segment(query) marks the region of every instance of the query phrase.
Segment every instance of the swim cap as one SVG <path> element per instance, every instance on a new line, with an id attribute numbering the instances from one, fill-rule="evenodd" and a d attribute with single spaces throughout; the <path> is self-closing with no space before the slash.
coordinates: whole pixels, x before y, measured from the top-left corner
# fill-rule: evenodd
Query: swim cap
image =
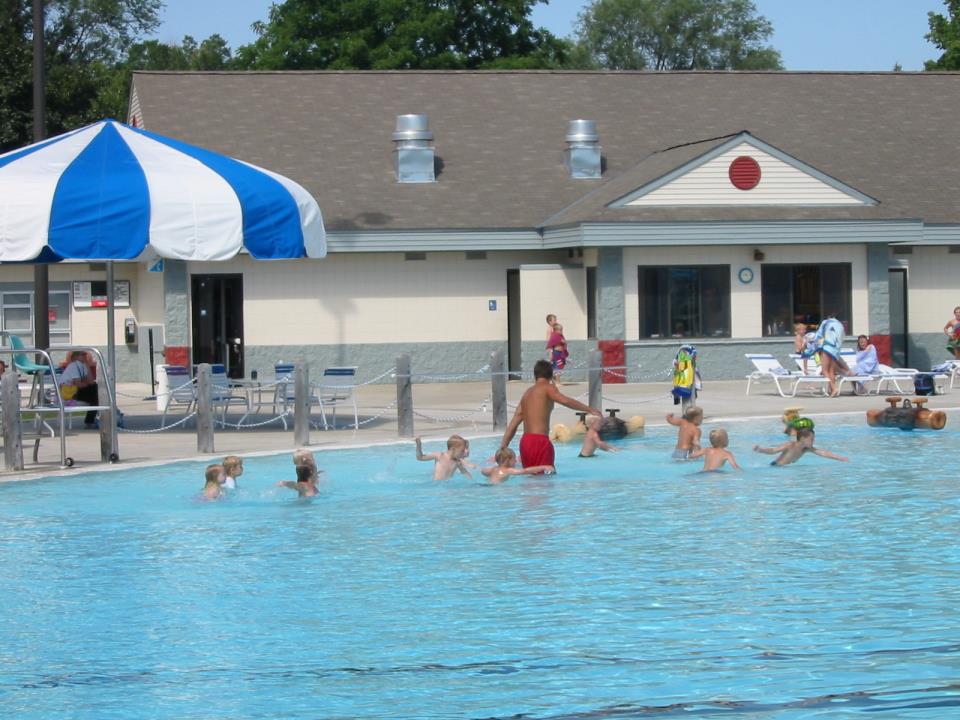
<path id="1" fill-rule="evenodd" d="M 815 425 L 812 419 L 804 417 L 800 417 L 792 420 L 788 423 L 788 427 L 798 430 L 803 429 L 808 429 L 813 430 Z"/>

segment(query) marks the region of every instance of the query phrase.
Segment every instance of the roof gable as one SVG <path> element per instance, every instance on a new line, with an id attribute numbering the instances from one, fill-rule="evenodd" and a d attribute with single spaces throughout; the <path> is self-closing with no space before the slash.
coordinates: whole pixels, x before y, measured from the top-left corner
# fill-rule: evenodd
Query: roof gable
<path id="1" fill-rule="evenodd" d="M 746 132 L 741 133 L 649 183 L 610 203 L 609 207 L 704 206 L 859 206 L 878 204 L 876 200 Z"/>

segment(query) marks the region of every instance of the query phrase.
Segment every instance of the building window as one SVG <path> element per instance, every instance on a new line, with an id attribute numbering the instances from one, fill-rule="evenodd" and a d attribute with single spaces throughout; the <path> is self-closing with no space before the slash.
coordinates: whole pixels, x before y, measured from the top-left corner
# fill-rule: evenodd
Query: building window
<path id="1" fill-rule="evenodd" d="M 712 265 L 708 266 L 668 266 L 639 268 L 640 338 L 691 337 L 730 337 L 730 265 Z"/>
<path id="2" fill-rule="evenodd" d="M 832 315 L 843 321 L 849 333 L 852 310 L 851 267 L 849 263 L 814 265 L 783 265 L 765 264 L 761 266 L 761 279 L 763 336 L 781 336 L 793 334 L 793 325 L 798 322 L 816 326 L 825 318 Z"/>
<path id="3" fill-rule="evenodd" d="M 0 324 L 5 332 L 16 335 L 22 339 L 25 345 L 32 346 L 34 342 L 33 325 L 33 292 L 2 292 L 0 296 Z M 49 328 L 51 345 L 69 345 L 71 341 L 71 304 L 69 291 L 54 290 L 49 292 Z"/>

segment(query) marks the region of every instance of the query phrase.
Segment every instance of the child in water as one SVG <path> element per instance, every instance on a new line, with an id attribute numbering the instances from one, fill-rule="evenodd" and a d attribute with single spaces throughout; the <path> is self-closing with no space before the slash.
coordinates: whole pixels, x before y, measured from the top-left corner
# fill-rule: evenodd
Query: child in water
<path id="1" fill-rule="evenodd" d="M 301 464 L 296 467 L 297 481 L 279 481 L 276 485 L 296 490 L 300 498 L 316 496 L 319 492 L 316 483 L 315 473 L 316 469 L 307 464 Z"/>
<path id="2" fill-rule="evenodd" d="M 447 442 L 447 450 L 443 452 L 438 452 L 423 454 L 422 449 L 422 441 L 420 437 L 415 438 L 416 448 L 416 456 L 418 461 L 434 461 L 433 480 L 448 480 L 453 476 L 454 472 L 458 470 L 472 480 L 472 476 L 467 467 L 466 459 L 469 455 L 469 441 L 458 435 L 451 435 Z"/>
<path id="3" fill-rule="evenodd" d="M 828 451 L 814 448 L 815 432 L 811 427 L 802 427 L 796 430 L 796 440 L 786 442 L 776 447 L 765 448 L 758 445 L 753 446 L 754 451 L 766 454 L 781 454 L 771 464 L 777 466 L 782 466 L 796 462 L 801 456 L 809 452 L 819 456 L 840 461 L 847 462 L 849 458 L 840 456 Z"/>
<path id="4" fill-rule="evenodd" d="M 243 459 L 237 456 L 231 455 L 224 458 L 222 464 L 224 469 L 225 477 L 223 485 L 224 489 L 234 490 L 237 488 L 236 479 L 243 474 Z"/>
<path id="5" fill-rule="evenodd" d="M 310 469 L 314 484 L 319 480 L 319 472 L 317 468 L 315 459 L 311 451 L 302 448 L 295 451 L 293 455 L 293 464 L 297 468 L 304 466 Z"/>
<path id="6" fill-rule="evenodd" d="M 200 499 L 205 500 L 216 500 L 222 497 L 223 493 L 222 486 L 225 478 L 223 465 L 219 464 L 212 464 L 207 466 L 205 473 L 205 484 Z"/>
<path id="7" fill-rule="evenodd" d="M 689 459 L 690 453 L 700 449 L 701 430 L 700 426 L 703 419 L 703 409 L 697 406 L 688 408 L 680 419 L 676 418 L 673 413 L 667 414 L 666 419 L 669 424 L 679 427 L 676 447 L 672 455 L 672 459 L 683 460 Z"/>
<path id="8" fill-rule="evenodd" d="M 543 465 L 524 468 L 516 468 L 516 453 L 509 448 L 500 448 L 495 455 L 496 466 L 481 470 L 482 474 L 489 478 L 491 484 L 500 484 L 511 476 L 524 475 L 553 474 L 556 468 L 552 465 Z"/>
<path id="9" fill-rule="evenodd" d="M 598 429 L 605 419 L 595 416 L 587 416 L 585 420 L 586 431 L 579 455 L 578 457 L 584 458 L 595 457 L 596 448 L 602 450 L 609 452 L 617 452 L 619 449 L 601 439 Z"/>
<path id="10" fill-rule="evenodd" d="M 714 428 L 709 435 L 711 448 L 702 448 L 689 454 L 688 459 L 704 458 L 703 472 L 719 470 L 728 461 L 733 469 L 740 469 L 733 455 L 727 448 L 729 441 L 727 431 L 722 428 Z"/>

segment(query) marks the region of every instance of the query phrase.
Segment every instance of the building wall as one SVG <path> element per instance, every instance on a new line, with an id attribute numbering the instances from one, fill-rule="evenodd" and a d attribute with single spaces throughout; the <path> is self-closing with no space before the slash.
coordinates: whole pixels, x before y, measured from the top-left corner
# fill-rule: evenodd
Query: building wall
<path id="1" fill-rule="evenodd" d="M 920 369 L 926 369 L 951 358 L 946 350 L 947 337 L 943 332 L 944 326 L 953 315 L 953 308 L 960 304 L 960 253 L 950 253 L 950 246 L 914 246 L 910 255 L 895 255 L 897 265 L 907 267 L 908 299 L 907 315 L 909 340 L 908 349 L 908 361 L 911 366 Z"/>
<path id="2" fill-rule="evenodd" d="M 564 257 L 566 253 L 490 252 L 483 260 L 466 260 L 463 252 L 430 252 L 424 260 L 404 260 L 404 253 L 337 253 L 320 260 L 258 262 L 246 256 L 222 263 L 189 263 L 190 275 L 243 273 L 245 341 L 247 346 L 391 343 L 440 343 L 460 340 L 505 342 L 507 334 L 506 271 L 531 261 Z M 491 311 L 489 301 L 496 300 L 496 309 Z"/>
<path id="3" fill-rule="evenodd" d="M 709 246 L 648 247 L 624 249 L 624 286 L 627 341 L 641 341 L 639 334 L 640 320 L 638 282 L 638 266 L 726 264 L 730 266 L 731 339 L 761 338 L 762 333 L 761 269 L 764 262 L 774 264 L 828 263 L 851 262 L 852 308 L 852 333 L 867 332 L 869 320 L 867 269 L 865 245 L 850 245 L 770 245 L 717 247 Z M 741 283 L 738 278 L 739 269 L 747 267 L 753 270 L 754 278 L 749 284 Z M 753 261 L 754 249 L 761 251 L 765 257 L 763 262 Z"/>

